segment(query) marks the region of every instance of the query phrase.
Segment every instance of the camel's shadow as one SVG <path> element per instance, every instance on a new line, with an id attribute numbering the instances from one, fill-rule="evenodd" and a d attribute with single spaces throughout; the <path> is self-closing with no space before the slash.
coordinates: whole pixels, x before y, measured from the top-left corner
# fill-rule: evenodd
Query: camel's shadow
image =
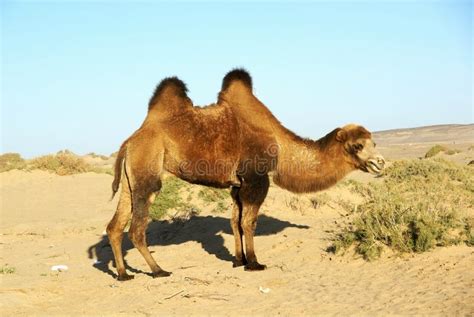
<path id="1" fill-rule="evenodd" d="M 189 219 L 184 221 L 155 221 L 150 223 L 147 230 L 147 241 L 149 246 L 161 245 L 161 246 L 181 244 L 190 241 L 195 241 L 200 243 L 205 251 L 224 261 L 233 261 L 233 255 L 224 245 L 224 240 L 220 233 L 232 234 L 229 219 L 217 216 L 193 216 Z M 89 258 L 98 258 L 93 267 L 115 277 L 117 275 L 108 267 L 111 263 L 115 266 L 113 253 L 107 236 L 104 234 L 99 242 L 89 247 L 88 252 Z M 290 227 L 308 230 L 309 226 L 295 224 L 264 215 L 259 215 L 258 224 L 256 231 L 256 236 L 275 234 L 285 229 Z M 122 245 L 123 254 L 125 258 L 128 250 L 135 248 L 125 233 Z M 148 274 L 133 268 L 126 264 L 127 269 L 131 272 Z"/>

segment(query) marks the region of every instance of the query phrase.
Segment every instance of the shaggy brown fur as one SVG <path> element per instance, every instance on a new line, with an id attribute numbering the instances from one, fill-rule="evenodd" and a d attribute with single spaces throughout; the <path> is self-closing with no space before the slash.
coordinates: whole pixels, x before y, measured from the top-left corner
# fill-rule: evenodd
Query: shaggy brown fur
<path id="1" fill-rule="evenodd" d="M 242 69 L 235 69 L 226 74 L 226 75 L 223 79 L 221 90 L 224 91 L 229 87 L 232 82 L 237 81 L 241 81 L 245 86 L 251 90 L 253 89 L 252 80 L 251 76 L 250 75 L 246 70 Z"/>
<path id="2" fill-rule="evenodd" d="M 252 94 L 252 79 L 244 69 L 230 71 L 224 78 L 217 104 L 202 108 L 194 107 L 187 95 L 186 85 L 176 77 L 168 78 L 160 83 L 150 101 L 148 114 L 140 128 L 122 144 L 116 160 L 114 181 L 112 185 L 113 193 L 117 192 L 121 182 L 122 188 L 117 210 L 107 229 L 115 258 L 119 281 L 133 278 L 126 273 L 121 248 L 123 230 L 131 217 L 130 238 L 151 268 L 154 277 L 170 275 L 156 264 L 147 247 L 145 233 L 148 217 L 148 208 L 161 188 L 161 173 L 167 171 L 188 182 L 223 188 L 231 187 L 231 195 L 234 202 L 231 223 L 235 239 L 235 267 L 244 265 L 246 270 L 262 270 L 266 267 L 256 261 L 253 238 L 257 221 L 258 211 L 267 194 L 269 186 L 269 173 L 273 174 L 274 183 L 293 192 L 319 191 L 333 185 L 351 171 L 358 169 L 377 174 L 382 172 L 384 159 L 376 152 L 369 132 L 361 126 L 351 125 L 336 129 L 318 141 L 301 138 L 281 125 L 269 110 Z M 245 236 L 245 251 L 242 240 Z"/>

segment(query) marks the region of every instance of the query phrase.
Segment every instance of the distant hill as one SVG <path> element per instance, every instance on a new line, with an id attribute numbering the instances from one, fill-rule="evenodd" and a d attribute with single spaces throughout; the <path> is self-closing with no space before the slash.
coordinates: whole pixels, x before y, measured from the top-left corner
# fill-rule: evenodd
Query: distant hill
<path id="1" fill-rule="evenodd" d="M 450 124 L 448 125 L 437 125 L 412 128 L 388 130 L 375 132 L 373 134 L 373 138 L 381 152 L 388 158 L 395 159 L 415 157 L 421 157 L 433 146 L 437 144 L 443 145 L 449 148 L 462 150 L 465 154 L 469 147 L 474 144 L 474 124 Z M 470 157 L 464 157 L 461 153 L 462 157 L 462 161 L 466 161 Z"/>
<path id="2" fill-rule="evenodd" d="M 462 124 L 451 124 L 449 125 L 440 125 L 426 126 L 413 128 L 386 130 L 373 133 L 375 139 L 377 139 L 385 145 L 398 144 L 408 144 L 431 143 L 444 143 L 448 144 L 467 143 L 474 143 L 474 124 L 460 125 Z"/>

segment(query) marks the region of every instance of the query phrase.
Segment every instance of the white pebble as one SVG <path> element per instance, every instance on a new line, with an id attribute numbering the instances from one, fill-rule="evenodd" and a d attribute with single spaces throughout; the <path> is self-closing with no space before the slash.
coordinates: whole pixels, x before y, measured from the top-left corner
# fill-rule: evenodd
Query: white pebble
<path id="1" fill-rule="evenodd" d="M 51 269 L 52 271 L 63 272 L 67 271 L 68 270 L 68 266 L 64 265 L 54 265 L 56 266 L 52 266 Z"/>

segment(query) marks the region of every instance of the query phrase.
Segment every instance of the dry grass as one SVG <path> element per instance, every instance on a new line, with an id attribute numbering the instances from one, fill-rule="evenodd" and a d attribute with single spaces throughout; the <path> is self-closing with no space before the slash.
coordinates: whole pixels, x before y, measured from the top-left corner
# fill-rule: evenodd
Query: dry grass
<path id="1" fill-rule="evenodd" d="M 47 155 L 43 156 L 33 159 L 29 162 L 29 167 L 32 169 L 38 169 L 42 170 L 51 171 L 59 175 L 69 175 L 88 172 L 94 169 L 91 165 L 87 164 L 84 160 L 71 154 L 67 153 L 60 153 L 55 155 Z"/>
<path id="2" fill-rule="evenodd" d="M 354 246 L 356 253 L 361 254 L 366 260 L 372 260 L 379 257 L 384 248 L 388 247 L 400 252 L 421 252 L 429 250 L 437 246 L 445 246 L 464 242 L 469 245 L 474 244 L 473 237 L 473 219 L 467 217 L 468 211 L 474 208 L 474 168 L 462 166 L 439 159 L 396 161 L 392 166 L 387 169 L 384 182 L 380 184 L 370 184 L 366 186 L 357 185 L 354 190 L 358 191 L 365 198 L 365 202 L 359 206 L 352 223 L 349 227 L 338 234 L 329 250 L 335 252 L 340 252 Z"/>
<path id="3" fill-rule="evenodd" d="M 26 163 L 24 159 L 17 153 L 7 153 L 0 155 L 0 172 L 4 172 L 15 169 L 19 169 L 20 170 L 25 169 L 26 165 Z"/>
<path id="4" fill-rule="evenodd" d="M 98 154 L 95 153 L 95 152 L 91 152 L 86 155 L 89 156 L 93 158 L 99 158 L 103 160 L 108 160 L 109 158 L 109 157 L 104 155 Z"/>
<path id="5" fill-rule="evenodd" d="M 30 160 L 25 160 L 17 153 L 6 153 L 0 156 L 0 172 L 4 172 L 15 169 L 22 170 L 33 170 L 38 169 L 52 172 L 62 176 L 88 172 L 103 173 L 113 175 L 112 168 L 94 166 L 89 164 L 80 157 L 77 156 L 69 150 L 61 150 L 57 154 L 41 156 Z"/>
<path id="6" fill-rule="evenodd" d="M 111 175 L 113 174 L 110 168 L 97 167 L 89 164 L 82 159 L 69 152 L 62 151 L 55 155 L 47 155 L 32 159 L 28 163 L 28 169 L 38 169 L 53 172 L 61 176 L 68 175 L 90 172 L 101 173 L 105 173 Z"/>
<path id="7" fill-rule="evenodd" d="M 331 201 L 331 197 L 326 193 L 320 193 L 310 198 L 310 202 L 312 207 L 315 209 L 321 208 L 321 207 L 326 205 Z"/>

